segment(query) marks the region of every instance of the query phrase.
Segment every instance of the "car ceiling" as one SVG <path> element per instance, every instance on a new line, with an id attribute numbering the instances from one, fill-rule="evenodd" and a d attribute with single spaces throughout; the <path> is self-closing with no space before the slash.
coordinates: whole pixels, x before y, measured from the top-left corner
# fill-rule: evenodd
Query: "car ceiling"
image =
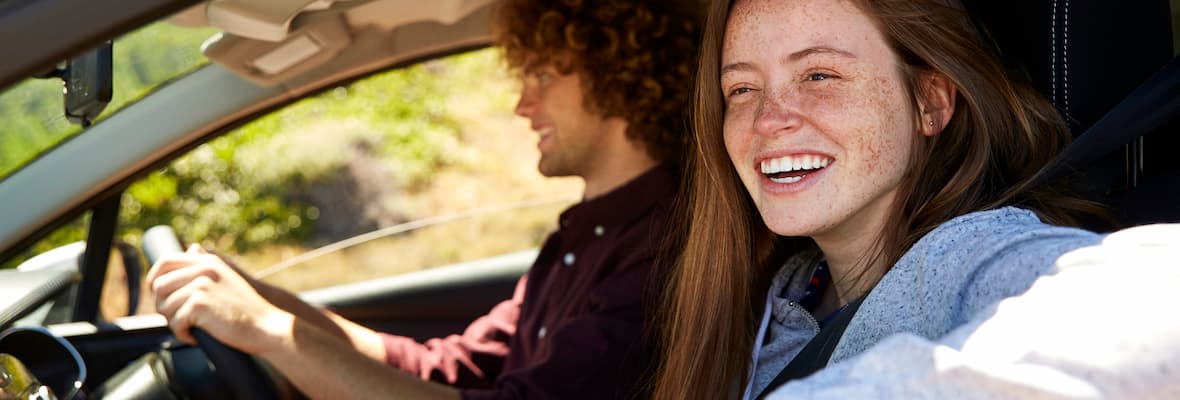
<path id="1" fill-rule="evenodd" d="M 300 82 L 327 79 L 374 61 L 386 63 L 393 59 L 406 60 L 455 49 L 488 44 L 491 0 L 437 0 L 426 2 L 395 0 L 360 1 L 356 0 L 214 0 L 188 9 L 171 19 L 175 24 L 210 25 L 225 32 L 206 42 L 203 51 L 210 60 L 255 83 L 268 86 L 297 78 Z"/>
<path id="2" fill-rule="evenodd" d="M 211 58 L 255 82 L 273 84 L 307 71 L 333 57 L 321 54 L 336 52 L 346 59 L 356 53 L 377 51 L 383 55 L 399 54 L 407 59 L 449 47 L 455 48 L 488 43 L 488 13 L 492 0 L 434 0 L 427 2 L 392 0 L 132 0 L 9 0 L 0 5 L 0 37 L 26 39 L 0 41 L 0 54 L 5 54 L 8 61 L 0 66 L 0 89 L 49 69 L 60 61 L 120 35 L 166 17 L 175 24 L 190 26 L 212 26 L 226 32 L 212 50 L 217 51 Z M 298 71 L 288 70 L 265 74 L 251 71 L 258 56 L 282 47 L 306 33 L 322 51 L 318 59 L 301 60 Z M 325 36 L 323 31 L 333 29 L 344 35 Z M 439 25 L 452 27 L 445 34 L 437 34 Z M 346 61 L 330 63 L 339 67 Z M 380 40 L 385 46 L 372 46 Z M 327 65 L 320 73 L 332 68 Z"/>

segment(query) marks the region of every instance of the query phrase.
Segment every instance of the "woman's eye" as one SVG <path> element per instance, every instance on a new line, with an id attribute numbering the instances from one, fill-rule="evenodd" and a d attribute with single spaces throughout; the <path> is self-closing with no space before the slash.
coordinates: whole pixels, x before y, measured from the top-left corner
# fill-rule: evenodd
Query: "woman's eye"
<path id="1" fill-rule="evenodd" d="M 729 92 L 727 97 L 731 97 L 747 93 L 752 91 L 752 89 L 748 87 L 736 87 L 738 88 L 731 89 Z"/>
<path id="2" fill-rule="evenodd" d="M 538 83 L 542 84 L 546 83 L 552 79 L 552 74 L 547 71 L 541 71 L 535 73 L 535 78 Z"/>
<path id="3" fill-rule="evenodd" d="M 826 73 L 812 73 L 806 76 L 806 81 L 820 81 L 829 79 L 834 78 L 834 76 Z"/>

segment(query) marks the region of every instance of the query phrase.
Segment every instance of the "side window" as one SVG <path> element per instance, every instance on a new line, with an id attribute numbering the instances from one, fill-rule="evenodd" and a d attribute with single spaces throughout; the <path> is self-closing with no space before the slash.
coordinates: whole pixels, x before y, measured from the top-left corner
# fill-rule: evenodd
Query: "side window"
<path id="1" fill-rule="evenodd" d="M 518 89 L 494 50 L 481 50 L 373 75 L 305 99 L 257 119 L 203 145 L 131 186 L 123 198 L 119 238 L 138 247 L 143 230 L 158 224 L 171 225 L 184 240 L 217 250 L 268 282 L 296 291 L 359 281 L 534 248 L 554 226 L 558 212 L 573 202 L 581 189 L 579 180 L 542 178 L 536 170 L 536 137 L 525 122 L 512 114 Z"/>

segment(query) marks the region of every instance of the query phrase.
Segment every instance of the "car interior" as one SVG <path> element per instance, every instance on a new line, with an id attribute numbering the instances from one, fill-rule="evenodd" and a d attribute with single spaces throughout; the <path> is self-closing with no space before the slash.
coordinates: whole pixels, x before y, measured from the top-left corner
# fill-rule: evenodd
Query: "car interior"
<path id="1" fill-rule="evenodd" d="M 1050 99 L 1065 118 L 1075 136 L 1074 148 L 1065 152 L 1075 155 L 1080 148 L 1088 151 L 1086 160 L 1076 160 L 1059 174 L 1076 173 L 1074 179 L 1093 195 L 1103 199 L 1122 227 L 1148 223 L 1180 221 L 1180 210 L 1174 206 L 1180 199 L 1180 160 L 1168 155 L 1180 142 L 1175 133 L 1180 126 L 1175 117 L 1176 88 L 1161 92 L 1161 101 L 1149 104 L 1128 95 L 1171 62 L 1175 53 L 1170 5 L 1166 0 L 1142 1 L 1131 7 L 1115 2 L 1093 1 L 1046 1 L 1028 2 L 1003 0 L 965 2 L 997 44 L 1007 61 L 1026 73 L 1039 90 Z M 1172 110 L 1158 126 L 1144 127 L 1138 131 L 1111 132 L 1102 125 L 1103 132 L 1089 131 L 1126 98 L 1140 110 Z M 1107 143 L 1106 138 L 1123 139 Z M 1161 71 L 1161 79 L 1171 71 Z"/>
<path id="2" fill-rule="evenodd" d="M 0 54 L 28 54 L 30 62 L 0 65 L 0 83 L 6 86 L 48 64 L 161 17 L 181 26 L 213 26 L 221 32 L 202 46 L 211 63 L 94 125 L 0 182 L 0 204 L 15 212 L 0 213 L 0 259 L 7 259 L 79 213 L 93 210 L 87 246 L 62 252 L 73 269 L 2 275 L 0 292 L 19 294 L 0 305 L 0 328 L 8 328 L 48 300 L 72 301 L 75 309 L 92 309 L 40 333 L 65 339 L 68 350 L 20 353 L 32 371 L 46 382 L 74 379 L 91 398 L 297 398 L 301 396 L 262 366 L 252 372 L 267 375 L 259 381 L 232 382 L 207 367 L 209 357 L 196 348 L 175 343 L 162 318 L 133 318 L 100 322 L 93 312 L 97 298 L 94 277 L 105 271 L 121 192 L 134 180 L 227 130 L 291 102 L 364 76 L 431 58 L 488 46 L 491 0 L 437 0 L 425 3 L 390 0 L 231 0 L 189 1 L 139 0 L 118 10 L 101 10 L 86 1 L 62 0 L 60 5 L 114 22 L 82 27 L 71 36 L 49 32 L 45 39 L 52 47 L 20 43 L 0 44 Z M 1169 154 L 1180 146 L 1177 104 L 1180 96 L 1174 65 L 1176 1 L 1144 0 L 1133 4 L 1095 0 L 963 0 L 982 29 L 990 35 L 1013 68 L 1026 74 L 1063 114 L 1077 138 L 1059 172 L 1105 201 L 1123 226 L 1180 220 L 1180 160 Z M 526 271 L 536 253 L 527 251 L 447 267 L 302 293 L 301 297 L 374 329 L 423 339 L 455 333 L 500 300 L 510 297 L 515 280 Z M 30 22 L 49 10 L 23 9 L 0 2 L 0 33 L 51 31 Z M 1153 123 L 1132 128 L 1105 120 L 1114 109 L 1135 111 L 1119 119 L 1142 120 L 1136 112 L 1152 112 Z M 64 359 L 72 350 L 84 364 L 77 368 L 53 368 L 53 364 L 77 364 Z M 12 347 L 12 339 L 0 338 L 0 350 Z"/>
<path id="3" fill-rule="evenodd" d="M 94 209 L 87 249 L 109 249 L 119 194 L 131 182 L 181 154 L 250 119 L 304 97 L 379 71 L 401 67 L 426 59 L 488 46 L 490 1 L 445 0 L 434 2 L 364 1 L 226 1 L 201 2 L 168 17 L 169 22 L 184 26 L 214 26 L 222 32 L 206 42 L 202 49 L 211 64 L 175 82 L 91 127 L 0 182 L 5 204 L 25 212 L 2 214 L 5 257 L 79 212 Z M 301 294 L 311 302 L 328 306 L 345 316 L 372 328 L 424 339 L 458 331 L 496 302 L 510 297 L 516 281 L 536 257 L 533 250 Z M 52 333 L 67 338 L 86 363 L 87 378 L 82 391 L 105 398 L 121 398 L 166 389 L 169 377 L 192 398 L 223 398 L 235 388 L 204 386 L 219 379 L 185 368 L 205 366 L 204 355 L 170 343 L 171 336 L 160 318 L 133 318 L 100 323 L 92 313 L 76 318 L 74 323 L 50 325 Z M 71 264 L 81 256 L 81 266 L 73 271 L 46 270 L 3 279 L 3 287 L 21 291 L 20 300 L 3 307 L 6 327 L 35 309 L 31 304 L 53 299 L 77 285 L 76 299 L 97 298 L 86 276 L 101 276 L 109 252 L 75 249 L 60 258 Z M 134 375 L 157 367 L 170 371 L 146 382 Z M 45 191 L 9 190 L 4 188 L 33 188 L 46 179 L 60 183 Z"/>

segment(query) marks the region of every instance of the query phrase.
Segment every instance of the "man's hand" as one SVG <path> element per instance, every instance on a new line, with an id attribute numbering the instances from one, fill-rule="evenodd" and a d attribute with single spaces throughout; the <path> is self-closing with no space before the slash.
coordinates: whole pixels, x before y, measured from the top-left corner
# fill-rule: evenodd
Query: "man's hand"
<path id="1" fill-rule="evenodd" d="M 301 303 L 305 313 L 316 315 L 321 326 L 335 329 L 326 331 L 307 321 L 296 322 L 294 315 L 277 307 L 265 299 L 250 281 L 220 257 L 193 245 L 186 253 L 163 257 L 149 272 L 148 281 L 157 300 L 157 310 L 169 319 L 170 328 L 180 340 L 195 345 L 190 329 L 200 327 L 225 344 L 265 360 L 276 368 L 310 398 L 316 399 L 388 397 L 393 392 L 406 399 L 459 399 L 458 392 L 453 388 L 420 380 L 381 363 L 384 353 L 382 343 L 376 334 L 350 323 L 350 331 L 369 332 L 365 335 L 354 333 L 358 337 L 371 337 L 376 341 L 369 344 L 374 355 L 369 357 L 360 353 L 344 338 L 356 339 L 342 332 L 329 316 L 318 313 L 308 305 Z M 298 300 L 292 296 L 287 300 L 293 304 Z"/>
<path id="2" fill-rule="evenodd" d="M 196 326 L 203 329 L 223 343 L 250 354 L 259 355 L 270 349 L 281 347 L 284 340 L 289 339 L 294 317 L 270 303 L 259 294 L 250 281 L 220 257 L 194 245 L 187 252 L 164 257 L 154 265 L 148 275 L 148 282 L 155 297 L 157 310 L 169 320 L 170 328 L 178 339 L 191 344 L 196 344 L 190 330 Z"/>

